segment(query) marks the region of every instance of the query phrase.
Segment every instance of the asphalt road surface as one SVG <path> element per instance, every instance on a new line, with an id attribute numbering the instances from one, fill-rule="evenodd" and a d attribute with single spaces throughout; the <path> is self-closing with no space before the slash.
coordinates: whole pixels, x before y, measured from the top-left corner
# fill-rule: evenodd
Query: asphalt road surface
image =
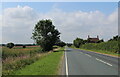
<path id="1" fill-rule="evenodd" d="M 66 47 L 65 50 L 65 58 L 64 65 L 65 71 L 65 75 L 118 75 L 119 70 L 117 69 L 119 68 L 118 65 L 118 58 L 109 56 L 96 53 L 82 50 L 70 48 Z"/>

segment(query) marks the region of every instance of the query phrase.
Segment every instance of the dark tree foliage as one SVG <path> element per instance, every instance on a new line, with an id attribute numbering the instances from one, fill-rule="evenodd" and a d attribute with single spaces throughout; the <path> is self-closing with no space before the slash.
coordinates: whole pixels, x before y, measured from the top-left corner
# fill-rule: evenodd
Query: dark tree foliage
<path id="1" fill-rule="evenodd" d="M 7 47 L 10 48 L 10 49 L 14 47 L 14 43 L 7 43 Z"/>
<path id="2" fill-rule="evenodd" d="M 6 46 L 6 44 L 0 44 L 0 46 Z"/>
<path id="3" fill-rule="evenodd" d="M 77 48 L 81 47 L 79 46 L 83 44 L 84 44 L 84 40 L 79 38 L 76 38 L 73 42 L 74 46 Z"/>
<path id="4" fill-rule="evenodd" d="M 63 47 L 67 44 L 66 43 L 61 41 L 56 43 L 57 46 Z"/>
<path id="5" fill-rule="evenodd" d="M 23 48 L 26 48 L 25 44 L 24 46 L 23 44 Z"/>
<path id="6" fill-rule="evenodd" d="M 98 43 L 104 42 L 104 40 L 102 39 L 97 42 Z"/>
<path id="7" fill-rule="evenodd" d="M 22 45 L 29 46 L 36 46 L 36 44 L 14 44 L 14 46 L 24 46 Z"/>
<path id="8" fill-rule="evenodd" d="M 55 44 L 57 39 L 59 39 L 60 35 L 59 37 L 60 33 L 56 28 L 55 30 L 55 27 L 52 23 L 52 21 L 48 19 L 49 20 L 41 20 L 36 24 L 34 28 L 34 32 L 31 34 L 33 34 L 32 39 L 36 41 L 37 44 L 41 46 L 43 51 L 48 51 L 53 49 L 53 45 Z"/>
<path id="9" fill-rule="evenodd" d="M 83 44 L 88 43 L 88 40 L 83 40 Z"/>
<path id="10" fill-rule="evenodd" d="M 70 47 L 74 44 L 70 43 L 65 44 L 69 47 Z"/>
<path id="11" fill-rule="evenodd" d="M 114 37 L 107 41 L 118 41 L 120 38 L 117 34 L 116 36 L 112 36 Z"/>

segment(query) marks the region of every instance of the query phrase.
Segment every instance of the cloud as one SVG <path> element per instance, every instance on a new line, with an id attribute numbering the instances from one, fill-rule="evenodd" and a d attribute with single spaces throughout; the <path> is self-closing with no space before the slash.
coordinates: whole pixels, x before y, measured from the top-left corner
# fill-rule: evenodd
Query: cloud
<path id="1" fill-rule="evenodd" d="M 10 41 L 18 43 L 29 43 L 33 42 L 30 38 L 32 35 L 32 30 L 37 21 L 43 19 L 52 19 L 53 21 L 53 23 L 56 27 L 61 33 L 61 39 L 66 42 L 72 42 L 76 37 L 87 38 L 87 34 L 88 35 L 95 37 L 98 35 L 102 38 L 106 40 L 107 40 L 112 37 L 112 36 L 117 35 L 118 31 L 117 32 L 118 27 L 117 23 L 118 21 L 117 19 L 118 15 L 118 11 L 116 10 L 108 16 L 101 12 L 97 10 L 95 11 L 86 12 L 78 10 L 78 11 L 71 12 L 67 12 L 60 9 L 56 8 L 51 9 L 51 11 L 44 13 L 38 13 L 32 8 L 28 6 L 18 6 L 14 8 L 7 8 L 4 10 L 3 19 L 3 26 L 2 24 L 3 30 L 3 42 L 7 43 L 8 42 Z"/>
<path id="2" fill-rule="evenodd" d="M 28 21 L 33 21 L 38 17 L 37 14 L 33 9 L 33 8 L 26 6 L 22 7 L 18 5 L 17 7 L 13 8 L 9 8 L 5 9 L 3 13 L 4 15 L 3 14 L 3 19 L 4 25 L 2 26 L 10 26 L 14 27 L 19 26 L 18 24 L 22 24 L 21 25 L 23 24 L 24 26 L 28 26 L 29 23 L 32 23 Z M 17 23 L 17 26 L 16 24 Z"/>
<path id="3" fill-rule="evenodd" d="M 66 12 L 59 9 L 54 9 L 56 10 L 53 10 L 47 13 L 42 15 L 42 16 L 39 17 L 43 19 L 47 18 L 51 18 L 54 22 L 54 23 L 61 32 L 61 39 L 67 42 L 72 42 L 76 37 L 80 37 L 86 39 L 87 37 L 87 35 L 89 35 L 93 37 L 97 37 L 95 36 L 99 35 L 101 39 L 102 38 L 106 40 L 107 40 L 118 33 L 117 16 L 118 18 L 117 14 L 118 16 L 117 12 L 118 13 L 116 9 L 112 14 L 111 14 L 107 16 L 103 13 L 97 10 L 95 11 L 88 12 L 84 12 L 79 10 L 74 12 Z"/>
<path id="4" fill-rule="evenodd" d="M 32 31 L 33 27 L 35 24 L 38 18 L 38 14 L 33 10 L 34 9 L 28 6 L 23 6 L 25 7 L 19 6 L 18 6 L 14 8 L 6 8 L 3 12 L 3 23 L 2 27 L 3 31 L 2 30 L 3 34 L 3 43 L 11 42 L 20 43 L 27 43 L 32 42 L 30 39 L 30 38 L 32 35 Z"/>

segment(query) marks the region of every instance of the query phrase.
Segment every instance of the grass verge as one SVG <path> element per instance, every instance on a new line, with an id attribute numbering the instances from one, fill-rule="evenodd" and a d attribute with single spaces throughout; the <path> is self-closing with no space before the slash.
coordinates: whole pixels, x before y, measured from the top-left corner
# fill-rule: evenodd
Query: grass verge
<path id="1" fill-rule="evenodd" d="M 109 56 L 120 57 L 120 54 L 108 51 L 102 50 L 94 50 L 90 49 L 92 50 L 80 48 L 75 48 L 74 46 L 70 47 L 73 48 L 82 50 L 86 50 L 87 51 L 99 53 L 109 55 Z"/>
<path id="2" fill-rule="evenodd" d="M 15 71 L 25 67 L 27 65 L 29 65 L 33 63 L 39 59 L 39 58 L 45 54 L 44 52 L 43 54 L 40 47 L 35 47 L 37 48 L 33 47 L 29 48 L 30 49 L 26 48 L 20 48 L 20 49 L 16 47 L 18 49 L 11 48 L 13 49 L 6 48 L 8 47 L 3 47 L 2 50 L 2 75 L 11 75 L 11 73 Z"/>
<path id="3" fill-rule="evenodd" d="M 64 48 L 59 48 L 61 49 L 54 51 L 56 52 L 51 52 L 51 53 L 43 57 L 39 60 L 32 64 L 27 66 L 24 68 L 13 73 L 16 75 L 57 75 L 58 73 L 60 61 L 63 54 Z"/>

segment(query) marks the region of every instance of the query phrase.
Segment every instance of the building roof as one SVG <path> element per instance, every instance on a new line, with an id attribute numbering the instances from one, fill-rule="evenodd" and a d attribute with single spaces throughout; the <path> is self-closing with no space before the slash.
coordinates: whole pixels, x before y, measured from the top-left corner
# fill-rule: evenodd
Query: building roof
<path id="1" fill-rule="evenodd" d="M 99 41 L 99 38 L 89 38 L 90 41 L 94 41 L 95 42 Z"/>

